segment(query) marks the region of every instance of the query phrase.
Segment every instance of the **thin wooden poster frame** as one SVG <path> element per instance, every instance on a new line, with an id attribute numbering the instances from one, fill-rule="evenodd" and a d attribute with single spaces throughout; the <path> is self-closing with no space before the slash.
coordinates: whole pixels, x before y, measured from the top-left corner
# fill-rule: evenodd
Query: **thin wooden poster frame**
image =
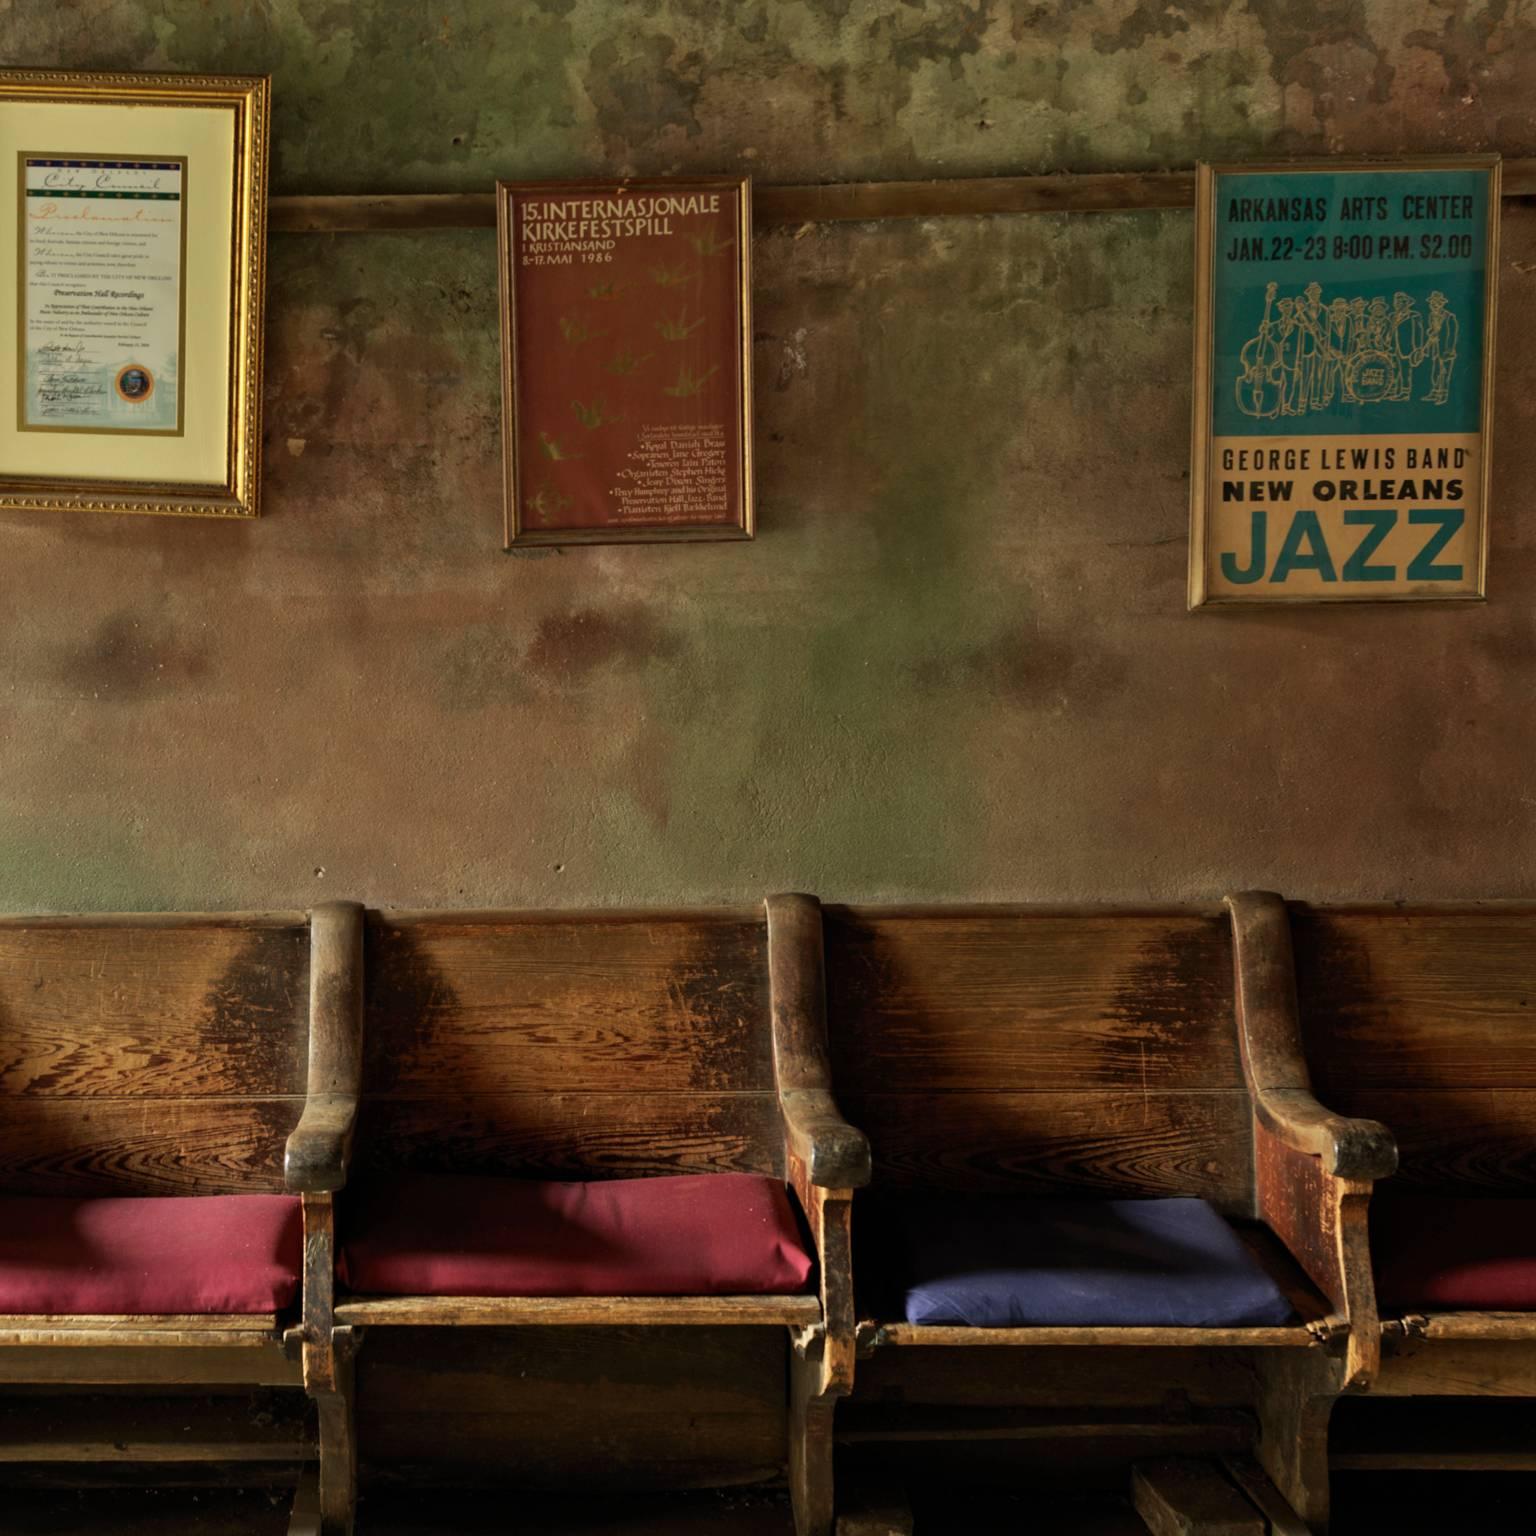
<path id="1" fill-rule="evenodd" d="M 1307 159 L 1290 161 L 1198 164 L 1196 176 L 1196 300 L 1195 304 L 1188 605 L 1191 610 L 1209 607 L 1363 602 L 1477 602 L 1485 597 L 1492 448 L 1493 387 L 1497 306 L 1501 160 L 1497 153 L 1460 156 L 1429 156 L 1382 160 Z M 1483 303 L 1480 321 L 1480 377 L 1476 386 L 1479 405 L 1476 519 L 1469 528 L 1462 577 L 1456 590 L 1437 590 L 1432 583 L 1382 582 L 1393 589 L 1377 591 L 1339 582 L 1340 589 L 1282 593 L 1267 586 L 1248 594 L 1213 589 L 1214 493 L 1222 474 L 1214 461 L 1216 433 L 1213 426 L 1216 391 L 1230 382 L 1216 377 L 1216 339 L 1218 200 L 1223 179 L 1316 174 L 1378 176 L 1382 173 L 1475 170 L 1488 172 L 1483 253 Z"/>
<path id="2" fill-rule="evenodd" d="M 751 345 L 751 185 L 749 177 L 698 177 L 496 183 L 500 296 L 505 546 L 518 546 L 750 540 L 754 535 Z M 565 487 L 553 485 L 548 501 L 536 477 L 541 469 L 550 480 L 560 474 L 559 458 L 577 458 L 594 437 L 575 437 L 581 449 L 562 443 L 563 432 L 539 429 L 535 443 L 555 462 L 553 468 L 533 453 L 525 426 L 536 415 L 569 423 L 573 435 L 593 423 L 592 403 L 572 398 L 563 378 L 538 383 L 531 332 L 548 317 L 547 308 L 519 298 L 518 261 L 528 211 L 560 202 L 579 214 L 579 204 L 596 204 L 603 218 L 623 199 L 684 197 L 726 193 L 734 199 L 734 210 L 692 264 L 724 257 L 732 267 L 713 283 L 717 299 L 727 283 L 734 298 L 734 314 L 725 333 L 714 337 L 714 361 L 701 379 L 719 372 L 732 388 L 723 430 L 734 445 L 725 465 L 729 517 L 691 521 L 681 512 L 665 522 L 621 520 L 593 510 L 591 484 L 578 493 L 588 500 L 564 523 Z M 624 240 L 606 241 L 614 226 L 605 224 L 602 241 L 585 239 L 596 223 L 565 226 L 572 238 L 547 249 L 574 249 L 580 262 L 585 244 L 610 243 L 609 265 L 584 265 L 577 270 L 592 278 L 591 292 L 609 289 L 599 323 L 577 313 L 558 316 L 571 335 L 604 334 L 597 325 L 615 321 L 631 329 L 638 323 L 668 336 L 665 306 L 648 285 L 647 273 L 625 258 Z M 615 367 L 635 360 L 635 351 L 627 346 L 609 363 Z M 638 363 L 656 354 L 659 367 L 667 341 L 661 340 Z M 666 395 L 689 386 L 686 369 Z M 626 421 L 623 405 L 610 421 Z M 601 425 L 608 406 L 604 402 L 596 416 Z M 563 414 L 575 409 L 580 426 Z M 649 270 L 659 283 L 665 271 Z"/>

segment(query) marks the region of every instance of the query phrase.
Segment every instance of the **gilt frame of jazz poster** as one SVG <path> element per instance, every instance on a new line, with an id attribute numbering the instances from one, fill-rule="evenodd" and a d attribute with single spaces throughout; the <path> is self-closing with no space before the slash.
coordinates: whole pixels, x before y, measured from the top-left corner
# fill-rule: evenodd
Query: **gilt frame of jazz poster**
<path id="1" fill-rule="evenodd" d="M 751 197 L 747 178 L 725 177 L 565 183 L 498 183 L 506 546 L 745 539 L 753 537 L 750 345 Z"/>
<path id="2" fill-rule="evenodd" d="M 1478 600 L 1484 596 L 1500 186 L 1497 155 L 1376 162 L 1200 165 L 1197 178 L 1197 282 L 1189 606 L 1378 600 Z"/>

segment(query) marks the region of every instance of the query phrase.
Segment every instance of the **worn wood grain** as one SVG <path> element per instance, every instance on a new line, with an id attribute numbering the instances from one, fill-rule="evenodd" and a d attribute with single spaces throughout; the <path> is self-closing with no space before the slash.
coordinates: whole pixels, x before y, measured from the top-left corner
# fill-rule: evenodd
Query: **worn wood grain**
<path id="1" fill-rule="evenodd" d="M 324 1391 L 313 1393 L 318 1421 L 319 1465 L 318 1494 L 321 1536 L 352 1536 L 356 1519 L 358 1453 L 356 1427 L 354 1358 L 351 1335 L 344 1331 L 333 1341 L 334 1351 L 329 1380 Z"/>
<path id="2" fill-rule="evenodd" d="M 562 1092 L 551 1087 L 550 1091 L 446 1096 L 440 1098 L 364 1100 L 354 1156 L 355 1176 L 408 1168 L 423 1172 L 498 1173 L 593 1178 L 708 1172 L 752 1172 L 784 1176 L 783 1134 L 778 1104 L 773 1093 Z"/>
<path id="3" fill-rule="evenodd" d="M 835 1103 L 828 1047 L 826 981 L 821 911 L 816 898 L 799 894 L 780 894 L 766 900 L 769 957 L 771 1041 L 775 1083 L 785 1127 L 787 1165 L 808 1214 L 812 1214 L 816 1189 L 850 1190 L 868 1183 L 871 1167 L 868 1140 L 844 1120 Z"/>
<path id="4" fill-rule="evenodd" d="M 1253 1442 L 1256 1426 L 1252 1416 L 1239 1409 L 1208 1410 L 1199 1413 L 1159 1414 L 1067 1404 L 1049 1407 L 987 1408 L 926 1406 L 921 1408 L 876 1404 L 859 1404 L 846 1415 L 836 1434 L 839 1444 L 864 1445 L 976 1440 L 1061 1441 L 1108 1439 L 1156 1440 L 1173 1430 L 1210 1430 L 1213 1442 L 1225 1440 L 1238 1446 Z"/>
<path id="5" fill-rule="evenodd" d="M 1319 1528 L 1326 1525 L 1330 1508 L 1331 1486 L 1328 1461 L 1329 1424 L 1344 1387 L 1347 1370 L 1346 1363 L 1330 1355 L 1315 1351 L 1275 1353 L 1254 1357 L 1258 1387 L 1258 1412 L 1261 1430 L 1256 1456 L 1264 1471 L 1291 1508 L 1305 1521 Z"/>
<path id="6" fill-rule="evenodd" d="M 1471 910 L 1370 910 L 1293 908 L 1292 917 L 1302 1013 L 1317 1090 L 1324 1099 L 1369 1103 L 1376 1092 L 1536 1088 L 1536 906 L 1511 904 Z"/>
<path id="7" fill-rule="evenodd" d="M 1444 1312 L 1412 1318 L 1406 1331 L 1413 1336 L 1429 1339 L 1506 1340 L 1513 1342 L 1536 1342 L 1536 1313 L 1458 1311 Z"/>
<path id="8" fill-rule="evenodd" d="M 184 1462 L 229 1461 L 299 1463 L 313 1459 L 316 1451 L 301 1399 L 274 1395 L 258 1404 L 244 1396 L 185 1398 L 54 1397 L 46 1400 L 30 1397 L 0 1404 L 0 1462 Z"/>
<path id="9" fill-rule="evenodd" d="M 1312 1536 L 1310 1529 L 1290 1507 L 1254 1458 L 1247 1455 L 1237 1454 L 1224 1456 L 1220 1463 L 1227 1474 L 1253 1505 L 1267 1519 L 1270 1536 Z"/>
<path id="10" fill-rule="evenodd" d="M 169 1346 L 163 1337 L 125 1344 L 121 1339 L 103 1340 L 100 1347 L 86 1347 L 54 1337 L 33 1342 L 19 1340 L 0 1346 L 0 1383 L 150 1387 L 182 1385 L 302 1386 L 300 1363 L 287 1357 L 276 1336 L 253 1344 L 231 1333 L 224 1342 L 209 1341 L 183 1348 Z"/>
<path id="11" fill-rule="evenodd" d="M 0 1187 L 13 1194 L 68 1195 L 282 1192 L 282 1144 L 300 1116 L 302 1098 L 92 1099 L 88 1101 L 23 1098 L 8 1100 L 0 1117 Z"/>
<path id="12" fill-rule="evenodd" d="M 1510 1089 L 1351 1091 L 1336 1089 L 1337 1107 L 1348 1113 L 1367 1113 L 1390 1126 L 1399 1149 L 1399 1180 L 1407 1186 L 1449 1192 L 1463 1188 L 1526 1194 L 1536 1187 L 1536 1090 Z"/>
<path id="13" fill-rule="evenodd" d="M 1252 1198 L 1252 1154 L 1249 1101 L 1240 1087 L 1230 1091 L 1121 1093 L 1112 1097 L 1093 1091 L 1028 1092 L 993 1090 L 939 1094 L 842 1092 L 845 1115 L 871 1137 L 877 1186 L 919 1185 L 1045 1195 L 1082 1191 L 1126 1196 L 1200 1195 L 1232 1214 L 1248 1214 Z"/>
<path id="14" fill-rule="evenodd" d="M 345 1183 L 361 1089 L 363 1059 L 364 915 L 360 904 L 339 902 L 317 907 L 311 917 L 306 1102 L 298 1125 L 287 1140 L 284 1163 L 287 1189 L 306 1193 L 335 1192 Z"/>
<path id="15" fill-rule="evenodd" d="M 1371 1391 L 1382 1396 L 1536 1398 L 1536 1344 L 1512 1340 L 1420 1339 L 1400 1339 L 1384 1353 L 1379 1377 Z"/>
<path id="16" fill-rule="evenodd" d="M 409 1479 L 427 1472 L 441 1481 L 539 1486 L 697 1487 L 784 1478 L 786 1456 L 786 1331 L 774 1328 L 616 1327 L 376 1329 L 358 1356 L 359 1445 L 373 1477 Z"/>
<path id="17" fill-rule="evenodd" d="M 111 1348 L 226 1349 L 269 1349 L 277 1345 L 278 1323 L 274 1316 L 227 1317 L 217 1314 L 145 1318 L 80 1316 L 66 1319 L 18 1316 L 0 1317 L 0 1348 L 48 1346 L 58 1348 L 91 1349 Z"/>
<path id="18" fill-rule="evenodd" d="M 920 218 L 1078 213 L 1192 208 L 1194 201 L 1194 175 L 1188 170 L 1142 170 L 898 181 L 756 186 L 753 195 L 754 225 L 759 229 L 808 223 Z M 269 200 L 269 228 L 275 233 L 320 233 L 396 231 L 496 227 L 495 195 L 488 193 L 283 195 Z M 1515 158 L 1503 161 L 1503 191 L 1508 198 L 1536 194 L 1536 160 Z"/>
<path id="19" fill-rule="evenodd" d="M 1297 992 L 1289 917 L 1283 900 L 1273 892 L 1246 891 L 1225 898 L 1231 914 L 1238 1035 L 1244 1075 L 1251 1094 L 1258 1127 L 1288 1148 L 1320 1159 L 1325 1174 L 1366 1181 L 1389 1176 L 1397 1163 L 1390 1133 L 1378 1122 L 1346 1118 L 1325 1107 L 1313 1094 L 1299 1026 Z"/>
<path id="20" fill-rule="evenodd" d="M 877 1325 L 866 1335 L 863 1347 L 868 1351 L 887 1348 L 972 1349 L 1023 1347 L 1082 1348 L 1274 1348 L 1305 1349 L 1317 1346 L 1317 1338 L 1307 1327 L 1299 1325 L 1229 1328 L 1127 1327 L 1081 1326 L 992 1328 L 890 1323 Z"/>
<path id="21" fill-rule="evenodd" d="M 1096 1409 L 1167 1407 L 1221 1408 L 1252 1403 L 1255 1391 L 1255 1360 L 1302 1353 L 1284 1348 L 1258 1354 L 1226 1345 L 1210 1349 L 1149 1345 L 1130 1350 L 1066 1347 L 1045 1341 L 1030 1344 L 1027 1357 L 1003 1348 L 885 1348 L 860 1359 L 855 1394 L 845 1409 L 851 1413 L 866 1404 L 947 1405 Z"/>
<path id="22" fill-rule="evenodd" d="M 743 1296 L 581 1297 L 399 1297 L 349 1298 L 336 1307 L 337 1321 L 347 1325 L 377 1327 L 451 1326 L 456 1327 L 562 1326 L 640 1327 L 657 1326 L 808 1326 L 820 1321 L 821 1305 L 816 1295 L 749 1295 Z"/>
<path id="23" fill-rule="evenodd" d="M 836 1080 L 869 1092 L 973 1092 L 984 1086 L 1009 1091 L 1134 1093 L 1239 1087 L 1240 1077 L 1232 1017 L 1231 949 L 1225 923 L 1217 915 L 1181 912 L 1125 915 L 988 910 L 913 915 L 826 909 L 829 999 Z"/>
<path id="24" fill-rule="evenodd" d="M 1267 1536 L 1268 1522 L 1211 1463 L 1184 1458 L 1137 1463 L 1132 1470 L 1132 1502 L 1153 1536 Z"/>
<path id="25" fill-rule="evenodd" d="M 84 919 L 38 925 L 0 924 L 0 1098 L 87 1099 L 98 1097 L 172 1098 L 281 1095 L 303 1091 L 306 1025 L 307 937 L 303 920 L 260 925 L 188 917 L 144 925 L 96 925 Z"/>
<path id="26" fill-rule="evenodd" d="M 270 1315 L 222 1314 L 101 1314 L 92 1315 L 0 1314 L 0 1339 L 15 1331 L 82 1332 L 105 1335 L 160 1334 L 224 1334 L 231 1331 L 271 1335 L 277 1330 L 276 1318 Z"/>
<path id="27" fill-rule="evenodd" d="M 586 915 L 514 914 L 370 919 L 368 938 L 367 1029 L 371 1043 L 364 1087 L 370 1099 L 439 1093 L 448 1085 L 469 1094 L 608 1091 L 621 1083 L 629 1094 L 773 1090 L 771 1043 L 763 1024 L 767 1008 L 766 938 L 761 914 L 630 914 L 593 921 Z"/>

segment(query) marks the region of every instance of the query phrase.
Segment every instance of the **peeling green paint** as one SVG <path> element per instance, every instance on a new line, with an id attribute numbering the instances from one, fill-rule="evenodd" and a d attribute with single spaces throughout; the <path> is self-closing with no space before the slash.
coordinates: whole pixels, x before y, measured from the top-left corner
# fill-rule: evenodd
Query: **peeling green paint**
<path id="1" fill-rule="evenodd" d="M 488 231 L 272 239 L 266 389 L 266 516 L 256 525 L 10 515 L 0 519 L 11 605 L 0 660 L 0 908 L 301 906 L 326 895 L 405 905 L 710 902 L 799 886 L 835 899 L 1180 899 L 1259 882 L 1315 898 L 1529 894 L 1536 885 L 1536 828 L 1522 792 L 1536 731 L 1528 697 L 1536 555 L 1521 488 L 1536 472 L 1521 402 L 1536 395 L 1536 218 L 1519 206 L 1506 216 L 1492 602 L 1479 610 L 1198 616 L 1183 612 L 1193 263 L 1187 213 L 902 221 L 765 234 L 755 251 L 758 541 L 502 555 L 496 256 Z M 1198 156 L 1414 147 L 1536 153 L 1535 42 L 1510 5 L 1340 4 L 802 0 L 385 4 L 385 0 L 65 7 L 15 0 L 7 14 L 16 61 L 104 68 L 273 70 L 278 190 L 483 189 L 493 177 L 735 168 L 781 182 L 1187 164 Z"/>
<path id="2" fill-rule="evenodd" d="M 142 8 L 14 0 L 7 13 L 14 62 L 77 67 L 272 72 L 275 84 L 275 177 L 278 191 L 475 189 L 496 178 L 747 168 L 770 182 L 1181 165 L 1203 157 L 1289 152 L 1494 144 L 1513 156 L 1536 145 L 1536 31 L 1515 5 L 1358 0 L 1322 3 L 1125 0 L 1049 5 L 1032 0 L 661 0 L 554 0 L 508 5 L 485 0 L 444 0 L 427 8 L 373 0 L 242 0 L 226 6 L 183 0 Z"/>

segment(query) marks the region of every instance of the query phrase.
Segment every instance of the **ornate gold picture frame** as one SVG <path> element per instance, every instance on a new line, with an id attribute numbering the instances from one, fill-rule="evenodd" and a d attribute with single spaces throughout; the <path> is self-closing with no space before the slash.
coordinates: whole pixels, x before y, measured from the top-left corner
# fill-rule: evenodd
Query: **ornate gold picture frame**
<path id="1" fill-rule="evenodd" d="M 0 510 L 73 510 L 211 516 L 257 516 L 261 465 L 261 386 L 270 82 L 266 77 L 101 74 L 0 69 Z"/>

